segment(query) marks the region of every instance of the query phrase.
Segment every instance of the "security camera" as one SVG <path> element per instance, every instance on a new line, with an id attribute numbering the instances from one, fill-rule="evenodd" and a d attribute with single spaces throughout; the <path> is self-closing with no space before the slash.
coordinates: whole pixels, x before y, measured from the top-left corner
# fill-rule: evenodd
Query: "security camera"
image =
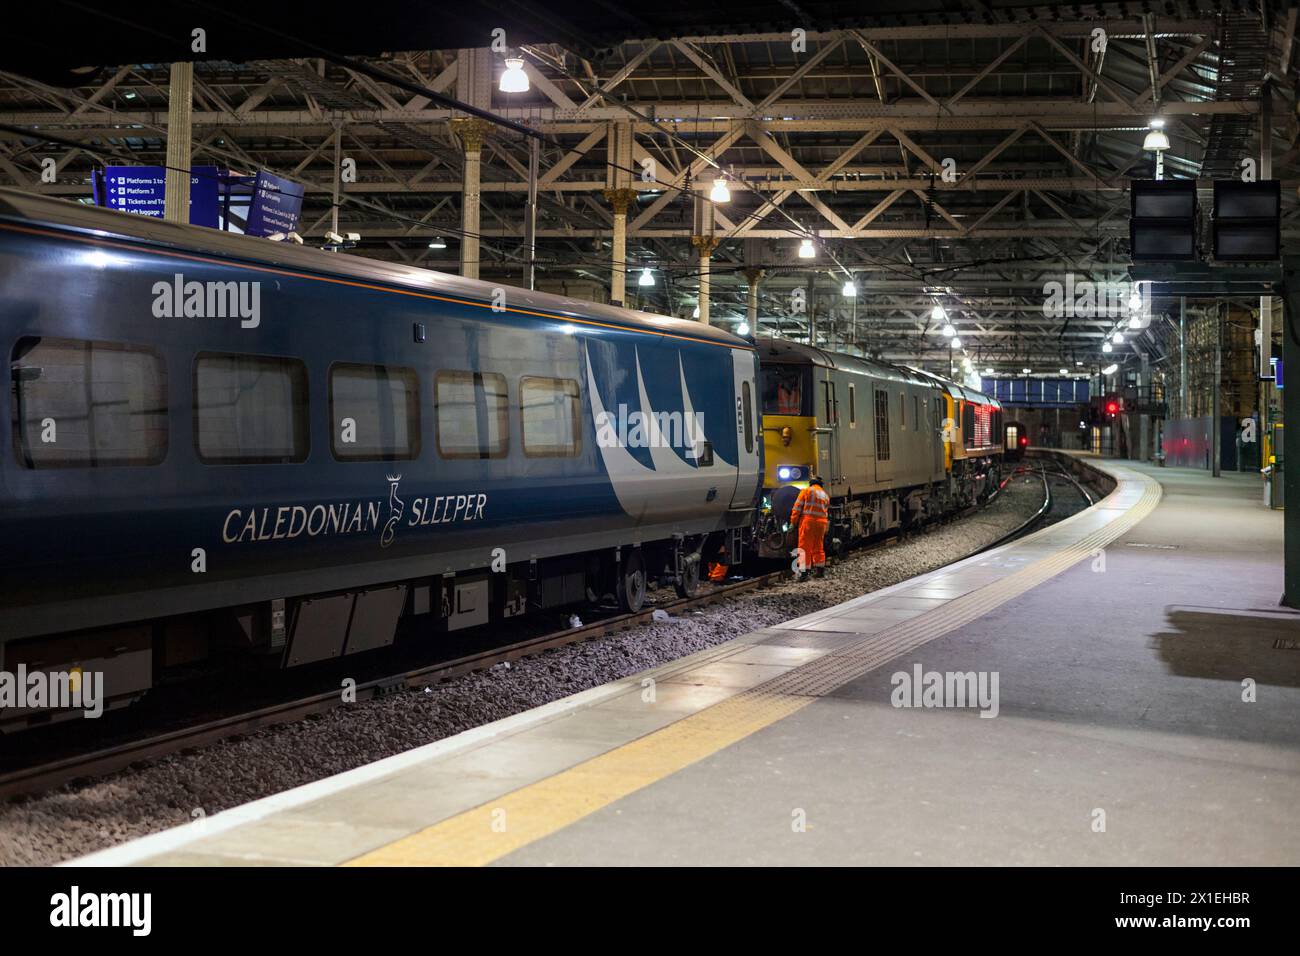
<path id="1" fill-rule="evenodd" d="M 328 245 L 342 245 L 344 241 L 343 237 L 337 233 L 332 231 L 327 231 L 325 235 L 325 240 Z"/>
<path id="2" fill-rule="evenodd" d="M 291 231 L 287 233 L 287 238 L 291 241 L 301 245 L 303 241 L 302 237 L 295 231 Z"/>

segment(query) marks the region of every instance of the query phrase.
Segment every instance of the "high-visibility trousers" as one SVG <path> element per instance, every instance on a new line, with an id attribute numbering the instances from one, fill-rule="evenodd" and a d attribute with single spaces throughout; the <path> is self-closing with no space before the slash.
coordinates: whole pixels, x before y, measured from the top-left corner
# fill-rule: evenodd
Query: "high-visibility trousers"
<path id="1" fill-rule="evenodd" d="M 800 523 L 798 533 L 798 547 L 803 553 L 803 568 L 813 568 L 825 566 L 824 540 L 828 527 L 828 521 L 804 517 Z"/>
<path id="2" fill-rule="evenodd" d="M 710 565 L 708 577 L 710 581 L 717 582 L 724 582 L 727 577 L 729 569 L 729 565 L 718 563 L 714 563 Z"/>

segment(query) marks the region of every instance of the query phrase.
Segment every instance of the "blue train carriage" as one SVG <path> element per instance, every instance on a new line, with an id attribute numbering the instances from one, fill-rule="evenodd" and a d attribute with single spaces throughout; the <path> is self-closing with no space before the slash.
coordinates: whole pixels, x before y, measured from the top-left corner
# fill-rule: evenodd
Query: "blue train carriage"
<path id="1" fill-rule="evenodd" d="M 1 667 L 101 670 L 119 702 L 235 647 L 290 667 L 392 644 L 401 624 L 417 637 L 607 597 L 639 609 L 649 582 L 671 583 L 687 595 L 698 586 L 701 549 L 738 548 L 760 493 L 763 457 L 754 346 L 709 326 L 370 260 L 173 224 L 0 189 L 0 325 L 12 367 L 0 468 Z"/>

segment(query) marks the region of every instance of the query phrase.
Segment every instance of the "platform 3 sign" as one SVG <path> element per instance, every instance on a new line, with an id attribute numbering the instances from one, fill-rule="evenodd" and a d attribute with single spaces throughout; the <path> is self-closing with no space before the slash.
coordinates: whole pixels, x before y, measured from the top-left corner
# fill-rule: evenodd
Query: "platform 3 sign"
<path id="1" fill-rule="evenodd" d="M 254 184 L 245 231 L 247 235 L 266 236 L 276 233 L 285 233 L 298 229 L 305 187 L 301 185 L 263 171 L 258 173 Z"/>
<path id="2" fill-rule="evenodd" d="M 165 206 L 165 168 L 160 166 L 106 166 L 102 178 L 94 177 L 95 204 L 120 211 L 163 219 Z M 196 166 L 191 169 L 190 206 L 189 223 L 218 229 L 219 170 L 214 166 Z"/>

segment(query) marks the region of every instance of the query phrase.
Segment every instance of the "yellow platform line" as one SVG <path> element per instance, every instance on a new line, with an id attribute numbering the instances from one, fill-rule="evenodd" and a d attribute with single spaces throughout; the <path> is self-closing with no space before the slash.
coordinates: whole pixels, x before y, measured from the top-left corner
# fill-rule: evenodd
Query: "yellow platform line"
<path id="1" fill-rule="evenodd" d="M 1121 536 L 1154 510 L 1162 495 L 1159 483 L 1147 478 L 1148 484 L 1139 500 L 1119 517 L 1079 541 L 1012 574 L 910 621 L 835 651 L 633 741 L 346 862 L 345 866 L 483 866 L 564 828 L 787 717 L 878 666 L 963 625 L 1057 575 Z"/>

